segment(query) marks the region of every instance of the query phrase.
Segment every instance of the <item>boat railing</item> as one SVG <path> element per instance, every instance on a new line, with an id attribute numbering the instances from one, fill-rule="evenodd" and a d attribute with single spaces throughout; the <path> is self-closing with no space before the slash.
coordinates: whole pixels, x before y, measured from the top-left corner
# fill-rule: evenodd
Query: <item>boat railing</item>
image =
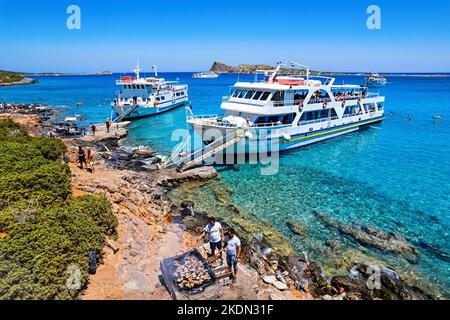
<path id="1" fill-rule="evenodd" d="M 268 101 L 266 100 L 257 100 L 241 98 L 229 96 L 223 96 L 222 98 L 222 102 L 232 102 L 244 104 L 259 106 L 263 106 L 267 105 Z"/>
<path id="2" fill-rule="evenodd" d="M 337 118 L 339 117 L 335 116 L 334 117 L 318 119 L 305 121 L 301 121 L 300 120 L 299 125 L 308 125 L 318 123 L 330 121 L 335 120 L 339 119 Z"/>
<path id="3" fill-rule="evenodd" d="M 360 94 L 359 94 L 351 96 L 335 96 L 335 100 L 337 101 L 350 100 L 354 100 L 370 98 L 377 97 L 379 96 L 379 93 L 368 93 L 364 95 Z"/>
<path id="4" fill-rule="evenodd" d="M 251 128 L 263 128 L 284 127 L 288 127 L 292 125 L 288 124 L 284 124 L 279 122 L 273 122 L 271 123 L 253 123 L 251 126 Z"/>
<path id="5" fill-rule="evenodd" d="M 217 114 L 214 114 L 210 115 L 196 115 L 190 116 L 190 118 L 195 120 L 200 119 L 215 119 L 219 118 L 219 115 Z"/>
<path id="6" fill-rule="evenodd" d="M 305 99 L 295 99 L 297 100 L 292 100 L 276 101 L 272 101 L 273 108 L 274 107 L 285 107 L 298 106 L 302 103 L 303 103 Z"/>
<path id="7" fill-rule="evenodd" d="M 196 116 L 198 115 L 189 117 L 189 120 L 201 120 L 201 124 L 207 124 L 212 125 L 217 127 L 232 128 L 237 128 L 237 125 L 226 121 L 218 121 L 221 119 L 218 115 Z M 287 127 L 291 125 L 287 124 L 284 124 L 280 122 L 272 122 L 268 123 L 253 123 L 249 126 L 245 126 L 245 125 L 242 127 L 253 128 L 264 128 L 283 127 Z"/>
<path id="8" fill-rule="evenodd" d="M 327 97 L 325 98 L 311 98 L 308 102 L 308 104 L 322 103 L 327 102 L 331 102 L 331 98 Z"/>
<path id="9" fill-rule="evenodd" d="M 363 112 L 361 111 L 357 113 L 355 113 L 347 114 L 342 116 L 342 118 L 347 118 L 355 116 L 363 115 Z"/>

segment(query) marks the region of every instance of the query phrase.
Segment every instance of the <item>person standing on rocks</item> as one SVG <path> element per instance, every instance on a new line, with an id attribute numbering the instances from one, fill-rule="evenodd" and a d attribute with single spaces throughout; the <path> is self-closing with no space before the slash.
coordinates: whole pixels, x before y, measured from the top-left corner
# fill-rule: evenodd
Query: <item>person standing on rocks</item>
<path id="1" fill-rule="evenodd" d="M 83 164 L 87 166 L 86 157 L 84 149 L 83 150 L 82 146 L 79 146 L 78 151 L 78 159 L 80 164 L 80 168 L 83 169 Z"/>
<path id="2" fill-rule="evenodd" d="M 224 238 L 224 232 L 222 227 L 220 223 L 216 221 L 215 217 L 211 216 L 209 219 L 209 222 L 203 230 L 203 232 L 199 238 L 198 241 L 200 241 L 205 238 L 206 234 L 208 234 L 210 243 L 211 255 L 213 256 L 215 255 L 215 251 L 216 247 L 220 252 L 222 252 L 223 244 L 222 242 Z"/>
<path id="3" fill-rule="evenodd" d="M 106 121 L 106 130 L 108 134 L 110 131 L 110 126 L 111 124 L 109 118 L 107 118 Z"/>
<path id="4" fill-rule="evenodd" d="M 91 124 L 91 131 L 93 136 L 95 136 L 96 128 L 97 127 L 93 124 Z"/>
<path id="5" fill-rule="evenodd" d="M 95 166 L 94 168 L 95 163 L 95 159 L 94 154 L 89 148 L 87 151 L 87 162 L 88 162 L 91 173 L 94 173 L 95 171 Z"/>
<path id="6" fill-rule="evenodd" d="M 225 241 L 226 253 L 226 259 L 228 267 L 233 270 L 233 282 L 235 282 L 238 269 L 238 258 L 240 257 L 241 253 L 241 242 L 239 238 L 235 235 L 235 230 L 232 228 L 230 228 L 228 237 Z"/>

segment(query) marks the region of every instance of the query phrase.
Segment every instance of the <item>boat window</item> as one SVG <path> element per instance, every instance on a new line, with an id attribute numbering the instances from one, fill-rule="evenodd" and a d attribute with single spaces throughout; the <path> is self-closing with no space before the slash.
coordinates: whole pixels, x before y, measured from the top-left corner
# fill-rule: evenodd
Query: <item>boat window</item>
<path id="1" fill-rule="evenodd" d="M 304 112 L 301 116 L 299 120 L 299 122 L 306 120 L 305 119 L 305 117 L 306 113 Z"/>
<path id="2" fill-rule="evenodd" d="M 294 100 L 297 101 L 301 101 L 305 99 L 308 93 L 308 90 L 296 90 L 294 94 Z"/>
<path id="3" fill-rule="evenodd" d="M 367 112 L 372 112 L 376 111 L 376 105 L 373 103 L 368 103 L 370 104 L 366 104 L 365 103 L 364 108 L 366 111 Z"/>
<path id="4" fill-rule="evenodd" d="M 270 116 L 268 119 L 268 123 L 275 123 L 279 122 L 279 116 Z"/>
<path id="5" fill-rule="evenodd" d="M 307 111 L 302 114 L 299 120 L 299 122 L 308 121 L 322 120 L 330 118 L 334 118 L 338 116 L 334 108 L 330 109 L 324 109 L 313 111 Z"/>
<path id="6" fill-rule="evenodd" d="M 349 116 L 348 115 L 352 116 L 357 114 L 361 112 L 362 113 L 358 105 L 354 105 L 352 106 L 348 106 L 346 107 L 344 113 L 344 117 L 345 115 Z M 370 112 L 371 111 L 373 110 L 370 108 L 374 108 L 376 107 L 372 104 L 371 103 L 368 107 Z"/>
<path id="7" fill-rule="evenodd" d="M 267 117 L 265 116 L 259 116 L 254 123 L 257 124 L 263 124 L 268 122 Z"/>
<path id="8" fill-rule="evenodd" d="M 270 92 L 264 92 L 262 95 L 261 99 L 259 100 L 263 101 L 266 101 L 268 98 L 270 94 Z"/>
<path id="9" fill-rule="evenodd" d="M 241 90 L 241 91 L 238 96 L 238 98 L 242 98 L 246 95 L 247 91 L 245 90 Z"/>
<path id="10" fill-rule="evenodd" d="M 244 98 L 247 99 L 251 99 L 255 92 L 254 90 L 249 90 L 245 96 Z"/>
<path id="11" fill-rule="evenodd" d="M 236 97 L 240 94 L 241 90 L 237 89 L 237 91 L 236 89 L 232 95 L 232 97 Z"/>
<path id="12" fill-rule="evenodd" d="M 283 101 L 284 99 L 284 92 L 283 92 L 278 91 L 274 93 L 271 100 L 274 101 Z"/>
<path id="13" fill-rule="evenodd" d="M 160 101 L 160 97 L 156 97 L 156 100 L 159 101 Z"/>
<path id="14" fill-rule="evenodd" d="M 259 99 L 261 96 L 263 92 L 261 91 L 257 91 L 253 97 L 252 99 L 255 100 L 259 100 Z"/>
<path id="15" fill-rule="evenodd" d="M 165 101 L 163 100 L 165 100 L 165 96 L 161 96 L 161 100 Z"/>
<path id="16" fill-rule="evenodd" d="M 292 124 L 293 120 L 295 119 L 295 115 L 297 114 L 294 113 L 290 113 L 292 114 L 287 114 L 281 117 L 281 123 L 286 125 L 288 124 Z"/>
<path id="17" fill-rule="evenodd" d="M 319 103 L 327 101 L 331 101 L 329 94 L 325 90 L 321 89 L 322 90 L 317 90 L 313 93 L 311 98 L 308 103 Z"/>
<path id="18" fill-rule="evenodd" d="M 384 109 L 384 104 L 380 102 L 379 104 L 378 102 L 378 110 L 381 111 Z"/>

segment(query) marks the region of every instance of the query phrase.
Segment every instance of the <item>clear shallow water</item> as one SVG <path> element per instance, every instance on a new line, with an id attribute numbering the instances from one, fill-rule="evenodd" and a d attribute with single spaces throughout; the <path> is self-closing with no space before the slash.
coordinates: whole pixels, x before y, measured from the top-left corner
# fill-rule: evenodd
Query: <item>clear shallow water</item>
<path id="1" fill-rule="evenodd" d="M 347 247 L 356 247 L 402 270 L 411 270 L 440 288 L 450 298 L 450 264 L 431 252 L 420 248 L 421 258 L 417 265 L 411 265 L 400 257 L 362 248 L 332 230 L 327 229 L 313 214 L 314 209 L 320 210 L 345 223 L 366 224 L 384 231 L 392 231 L 400 234 L 413 243 L 423 241 L 450 255 L 450 78 L 388 77 L 388 87 L 379 90 L 386 96 L 386 118 L 381 126 L 288 152 L 282 155 L 278 174 L 273 176 L 261 176 L 259 167 L 252 165 L 241 165 L 232 170 L 221 171 L 222 181 L 233 188 L 233 200 L 244 209 L 272 223 L 288 236 L 292 237 L 285 225 L 286 219 L 296 219 L 308 226 L 309 236 L 305 241 L 292 241 L 299 250 L 307 250 L 310 256 L 326 264 L 327 256 L 317 248 L 326 240 L 335 240 Z M 116 89 L 114 83 L 118 75 L 104 76 L 39 77 L 40 83 L 30 86 L 0 88 L 0 101 L 15 102 L 37 102 L 65 106 L 61 111 L 62 115 L 85 114 L 85 124 L 102 121 L 110 115 L 109 103 Z M 182 107 L 174 111 L 151 118 L 139 120 L 132 123 L 128 143 L 132 145 L 152 145 L 162 153 L 168 153 L 175 144 L 170 139 L 173 129 L 185 127 L 185 112 Z M 161 74 L 169 80 L 179 78 L 181 82 L 189 84 L 193 110 L 195 114 L 218 113 L 221 97 L 229 93 L 229 88 L 237 79 L 237 75 L 224 75 L 217 79 L 192 80 L 187 73 Z M 337 82 L 362 83 L 362 77 L 348 76 L 338 78 Z M 445 120 L 433 125 L 432 115 L 442 115 Z M 81 109 L 75 106 L 77 101 L 85 103 Z M 253 76 L 241 76 L 241 80 L 249 79 Z"/>

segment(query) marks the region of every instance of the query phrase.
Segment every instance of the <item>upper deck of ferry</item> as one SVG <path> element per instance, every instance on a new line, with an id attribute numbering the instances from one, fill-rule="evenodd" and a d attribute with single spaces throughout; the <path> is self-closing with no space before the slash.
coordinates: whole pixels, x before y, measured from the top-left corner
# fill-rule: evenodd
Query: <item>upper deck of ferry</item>
<path id="1" fill-rule="evenodd" d="M 237 82 L 232 88 L 231 95 L 223 97 L 222 102 L 222 109 L 238 112 L 245 112 L 253 114 L 274 114 L 298 110 L 299 106 L 309 108 L 322 108 L 322 103 L 334 103 L 340 101 L 350 101 L 351 104 L 356 104 L 358 100 L 362 99 L 369 100 L 380 97 L 378 93 L 370 93 L 365 86 L 344 84 L 340 85 L 335 85 L 335 78 L 331 77 L 317 76 L 309 76 L 305 77 L 297 75 L 283 75 L 279 76 L 274 74 L 270 77 L 266 75 L 263 81 L 258 81 L 255 75 L 255 82 Z"/>

